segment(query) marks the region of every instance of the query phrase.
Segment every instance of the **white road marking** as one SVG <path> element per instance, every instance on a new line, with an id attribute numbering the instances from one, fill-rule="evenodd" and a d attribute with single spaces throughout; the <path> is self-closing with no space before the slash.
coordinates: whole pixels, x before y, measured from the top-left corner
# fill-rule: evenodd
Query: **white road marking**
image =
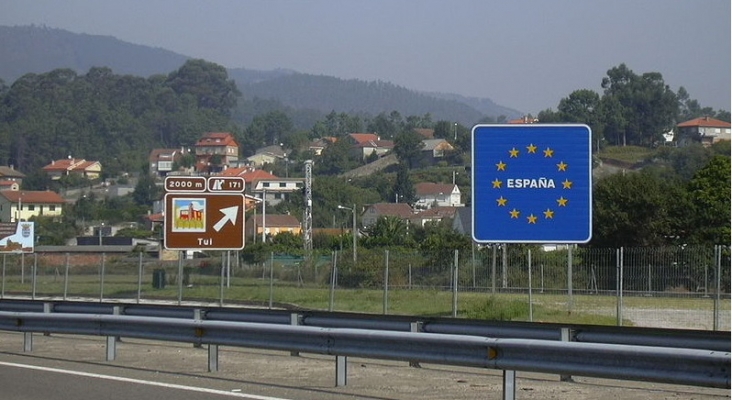
<path id="1" fill-rule="evenodd" d="M 241 393 L 239 389 L 234 389 L 240 392 L 211 389 L 188 386 L 136 379 L 76 371 L 72 371 L 46 367 L 13 363 L 5 362 L 0 361 L 0 366 L 4 366 L 59 373 L 87 377 L 123 382 L 183 390 L 240 398 L 256 400 L 290 400 L 282 398 Z"/>

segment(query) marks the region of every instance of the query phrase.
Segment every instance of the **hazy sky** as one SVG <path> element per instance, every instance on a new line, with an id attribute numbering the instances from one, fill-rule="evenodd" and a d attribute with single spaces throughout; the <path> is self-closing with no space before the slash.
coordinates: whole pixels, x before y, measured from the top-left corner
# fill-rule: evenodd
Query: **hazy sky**
<path id="1" fill-rule="evenodd" d="M 162 48 L 231 67 L 267 70 L 285 68 L 300 72 L 352 79 L 386 81 L 415 90 L 436 91 L 491 98 L 495 103 L 533 114 L 548 108 L 555 109 L 560 100 L 579 88 L 601 91 L 600 84 L 608 69 L 624 63 L 637 74 L 659 71 L 674 92 L 682 85 L 702 106 L 730 110 L 731 1 L 725 0 L 323 0 L 0 0 L 0 25 L 44 25 L 80 33 L 110 35 L 124 41 Z"/>

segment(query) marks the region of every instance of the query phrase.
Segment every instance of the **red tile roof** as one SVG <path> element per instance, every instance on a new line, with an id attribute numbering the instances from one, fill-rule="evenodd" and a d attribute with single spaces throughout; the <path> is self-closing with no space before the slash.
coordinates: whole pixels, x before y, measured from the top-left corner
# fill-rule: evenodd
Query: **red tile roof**
<path id="1" fill-rule="evenodd" d="M 731 123 L 712 118 L 707 116 L 708 117 L 701 117 L 686 121 L 678 124 L 677 127 L 681 128 L 692 127 L 703 127 L 726 128 L 731 128 Z"/>
<path id="2" fill-rule="evenodd" d="M 7 190 L 5 191 L 0 191 L 0 195 L 12 203 L 17 203 L 19 202 L 29 204 L 64 204 L 65 202 L 63 198 L 58 193 L 51 191 L 11 191 Z"/>
<path id="3" fill-rule="evenodd" d="M 348 135 L 357 143 L 360 144 L 366 143 L 372 141 L 377 141 L 380 139 L 378 135 L 374 133 L 352 133 Z"/>
<path id="4" fill-rule="evenodd" d="M 454 184 L 431 183 L 429 182 L 422 182 L 415 185 L 415 191 L 418 196 L 423 195 L 429 195 L 448 194 L 452 193 L 456 185 Z"/>
<path id="5" fill-rule="evenodd" d="M 295 216 L 290 215 L 266 214 L 265 221 L 265 227 L 288 227 L 299 228 L 300 224 L 299 220 Z M 255 223 L 257 227 L 262 227 L 262 216 L 263 215 L 259 214 L 250 218 Z"/>
<path id="6" fill-rule="evenodd" d="M 405 203 L 374 203 L 369 208 L 374 210 L 378 214 L 381 216 L 395 216 L 404 219 L 412 216 L 413 212 L 412 208 L 409 204 Z"/>
<path id="7" fill-rule="evenodd" d="M 99 164 L 99 161 L 88 161 L 84 159 L 67 158 L 67 159 L 54 160 L 49 164 L 41 168 L 45 171 L 83 171 L 94 165 Z"/>
<path id="8" fill-rule="evenodd" d="M 234 137 L 231 133 L 225 132 L 210 132 L 204 134 L 198 141 L 195 146 L 239 146 Z"/>

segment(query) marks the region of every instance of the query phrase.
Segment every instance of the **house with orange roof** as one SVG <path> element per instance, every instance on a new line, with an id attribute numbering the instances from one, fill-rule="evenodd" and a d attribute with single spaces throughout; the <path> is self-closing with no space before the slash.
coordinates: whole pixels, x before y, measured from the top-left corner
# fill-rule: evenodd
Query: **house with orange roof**
<path id="1" fill-rule="evenodd" d="M 700 143 L 705 146 L 709 146 L 720 141 L 730 141 L 731 137 L 731 123 L 706 116 L 682 122 L 677 125 L 680 140 L 678 141 L 683 145 L 694 142 Z"/>
<path id="2" fill-rule="evenodd" d="M 323 137 L 313 141 L 308 144 L 308 151 L 312 151 L 315 156 L 320 156 L 323 150 L 337 141 L 337 138 L 333 137 Z"/>
<path id="3" fill-rule="evenodd" d="M 291 215 L 269 214 L 258 214 L 250 217 L 245 224 L 245 236 L 247 240 L 258 241 L 264 231 L 265 238 L 270 238 L 284 232 L 289 232 L 295 235 L 302 235 L 302 227 L 300 221 L 295 217 Z"/>
<path id="4" fill-rule="evenodd" d="M 16 191 L 19 190 L 20 186 L 18 182 L 17 181 L 9 180 L 4 179 L 0 178 L 0 191 L 5 190 L 12 190 Z"/>
<path id="5" fill-rule="evenodd" d="M 206 173 L 219 172 L 226 168 L 237 164 L 239 159 L 239 152 L 240 146 L 232 134 L 228 132 L 209 132 L 203 134 L 194 146 L 196 159 L 196 171 Z"/>
<path id="6" fill-rule="evenodd" d="M 42 170 L 47 173 L 52 180 L 57 180 L 64 176 L 77 175 L 89 179 L 97 179 L 101 176 L 102 164 L 98 161 L 88 161 L 84 159 L 77 159 L 70 157 L 66 159 L 54 160 L 49 164 L 43 167 Z"/>
<path id="7" fill-rule="evenodd" d="M 22 191 L 4 190 L 0 192 L 0 222 L 13 222 L 26 221 L 32 217 L 38 216 L 49 217 L 58 217 L 62 215 L 63 206 L 66 202 L 58 193 L 51 191 Z"/>
<path id="8" fill-rule="evenodd" d="M 367 227 L 376 223 L 380 218 L 389 216 L 398 218 L 407 221 L 411 218 L 414 213 L 412 207 L 406 203 L 377 203 L 367 206 L 361 216 L 361 223 L 363 227 Z"/>
<path id="9" fill-rule="evenodd" d="M 507 123 L 510 124 L 530 124 L 539 123 L 539 119 L 537 118 L 532 117 L 529 115 L 520 118 L 508 120 Z"/>
<path id="10" fill-rule="evenodd" d="M 409 220 L 412 224 L 424 227 L 427 223 L 434 222 L 440 222 L 444 220 L 454 220 L 457 215 L 457 211 L 464 207 L 453 207 L 437 206 L 420 212 L 410 217 Z"/>
<path id="11" fill-rule="evenodd" d="M 6 181 L 13 181 L 18 183 L 18 185 L 22 184 L 22 180 L 26 177 L 26 175 L 17 170 L 12 166 L 0 166 L 0 179 Z"/>
<path id="12" fill-rule="evenodd" d="M 415 193 L 418 199 L 414 206 L 417 209 L 425 210 L 437 206 L 460 207 L 464 206 L 461 202 L 461 193 L 457 185 L 453 184 L 449 184 L 425 182 L 422 182 L 415 185 Z"/>
<path id="13" fill-rule="evenodd" d="M 360 158 L 365 159 L 374 153 L 380 157 L 394 149 L 394 142 L 390 140 L 382 140 L 376 133 L 352 133 L 347 135 L 347 136 L 352 143 L 353 152 Z"/>

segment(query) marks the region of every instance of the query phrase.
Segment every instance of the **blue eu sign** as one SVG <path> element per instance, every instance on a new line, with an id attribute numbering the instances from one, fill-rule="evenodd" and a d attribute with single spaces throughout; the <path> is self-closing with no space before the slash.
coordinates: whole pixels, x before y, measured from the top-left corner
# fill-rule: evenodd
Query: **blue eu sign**
<path id="1" fill-rule="evenodd" d="M 502 124 L 498 125 L 476 125 L 472 131 L 472 171 L 473 239 L 480 243 L 585 243 L 590 240 L 592 231 L 592 194 L 591 129 L 585 125 Z"/>

